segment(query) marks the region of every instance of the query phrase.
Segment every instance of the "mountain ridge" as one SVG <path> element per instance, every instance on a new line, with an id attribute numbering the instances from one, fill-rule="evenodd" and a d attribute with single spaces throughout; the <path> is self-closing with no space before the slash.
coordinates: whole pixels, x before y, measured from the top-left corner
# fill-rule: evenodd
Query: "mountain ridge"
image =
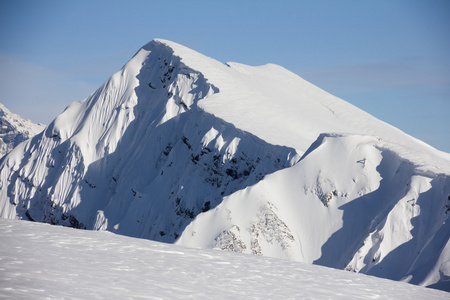
<path id="1" fill-rule="evenodd" d="M 290 146 L 304 152 L 320 133 L 327 132 L 340 132 L 344 134 L 354 133 L 359 134 L 367 134 L 386 137 L 381 132 L 388 130 L 394 131 L 393 137 L 389 137 L 389 141 L 395 143 L 398 133 L 403 137 L 423 145 L 427 148 L 434 148 L 423 142 L 376 118 L 348 103 L 311 84 L 294 73 L 280 66 L 273 64 L 268 64 L 256 67 L 247 66 L 243 64 L 230 62 L 223 64 L 176 43 L 161 39 L 157 39 L 147 44 L 144 48 L 153 43 L 159 43 L 171 49 L 175 55 L 179 55 L 186 64 L 199 71 L 212 83 L 216 81 L 226 81 L 221 83 L 221 92 L 209 97 L 207 101 L 199 101 L 200 107 L 233 124 L 238 124 L 238 127 L 250 132 L 257 132 L 257 136 L 262 138 L 267 135 L 253 127 L 249 128 L 244 122 L 232 117 L 232 114 L 240 116 L 239 103 L 234 104 L 249 95 L 238 96 L 229 89 L 238 90 L 242 89 L 249 93 L 248 88 L 242 88 L 242 84 L 236 89 L 234 84 L 239 84 L 235 78 L 231 84 L 227 73 L 230 68 L 237 73 L 245 75 L 240 77 L 240 82 L 249 83 L 244 77 L 248 75 L 258 76 L 256 81 L 263 81 L 267 77 L 281 86 L 285 83 L 294 89 L 288 97 L 280 97 L 279 94 L 283 95 L 284 87 L 277 89 L 275 84 L 253 84 L 259 88 L 254 90 L 262 90 L 267 93 L 267 88 L 276 90 L 277 96 L 272 98 L 282 102 L 270 107 L 270 112 L 280 113 L 285 120 L 281 123 L 277 118 L 274 123 L 268 118 L 264 119 L 273 127 L 277 127 L 277 124 L 282 124 L 283 130 L 290 121 L 298 128 L 302 128 L 301 123 L 298 119 L 311 122 L 310 109 L 319 110 L 314 106 L 310 107 L 307 114 L 293 115 L 291 108 L 295 108 L 295 112 L 300 113 L 298 102 L 317 102 L 329 112 L 328 117 L 341 113 L 346 114 L 345 109 L 368 116 L 363 122 L 352 123 L 354 120 L 339 120 L 351 124 L 344 126 L 335 123 L 324 125 L 328 127 L 312 130 L 312 135 L 302 131 L 302 135 L 309 135 L 310 137 L 304 144 L 292 144 L 292 137 L 288 142 L 281 143 L 281 145 L 291 144 Z M 215 110 L 215 106 L 221 101 L 233 102 L 233 109 L 226 113 Z M 446 160 L 450 160 L 450 154 L 437 150 Z M 259 109 L 257 115 L 266 115 L 267 111 Z M 199 64 L 200 59 L 207 60 L 208 64 Z M 278 144 L 269 140 L 275 139 L 271 136 L 266 139 L 272 144 Z M 260 108 L 258 104 L 251 103 L 253 108 Z M 264 104 L 275 102 L 259 97 L 265 100 Z M 327 123 L 327 118 L 320 118 L 322 122 Z M 283 106 L 287 106 L 288 110 L 279 110 Z M 266 76 L 273 72 L 278 76 Z M 258 74 L 258 70 L 264 70 L 263 74 Z M 210 68 L 213 63 L 215 68 Z M 361 127 L 369 132 L 364 132 Z M 228 98 L 228 92 L 232 95 Z M 295 95 L 298 99 L 292 99 Z M 369 121 L 369 125 L 363 124 Z M 229 99 L 224 100 L 225 96 Z"/>

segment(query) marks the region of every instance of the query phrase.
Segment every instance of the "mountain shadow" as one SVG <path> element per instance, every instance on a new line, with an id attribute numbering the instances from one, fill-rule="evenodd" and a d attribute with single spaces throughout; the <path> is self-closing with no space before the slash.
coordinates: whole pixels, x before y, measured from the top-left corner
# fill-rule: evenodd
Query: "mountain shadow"
<path id="1" fill-rule="evenodd" d="M 167 52 L 150 53 L 137 76 L 139 83 L 135 90 L 137 102 L 133 109 L 134 119 L 129 125 L 114 151 L 95 162 L 90 164 L 80 184 L 80 204 L 72 209 L 73 216 L 91 215 L 91 220 L 85 220 L 88 228 L 108 230 L 121 234 L 166 242 L 174 242 L 181 234 L 186 226 L 199 214 L 217 206 L 225 196 L 256 183 L 267 174 L 289 166 L 297 152 L 291 148 L 271 145 L 251 134 L 240 130 L 220 119 L 198 108 L 197 101 L 219 91 L 200 74 L 181 63 L 179 58 Z"/>

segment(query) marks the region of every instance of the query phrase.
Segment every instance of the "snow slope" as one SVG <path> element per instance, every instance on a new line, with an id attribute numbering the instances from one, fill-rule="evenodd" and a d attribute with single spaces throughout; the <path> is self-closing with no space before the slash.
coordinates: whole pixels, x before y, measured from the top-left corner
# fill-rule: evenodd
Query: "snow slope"
<path id="1" fill-rule="evenodd" d="M 0 217 L 25 219 L 80 228 L 111 231 L 119 234 L 196 247 L 221 249 L 307 262 L 424 285 L 438 284 L 449 285 L 450 231 L 446 222 L 450 206 L 450 154 L 439 151 L 314 86 L 281 67 L 274 65 L 252 67 L 234 63 L 223 64 L 175 43 L 163 40 L 154 40 L 140 49 L 124 67 L 84 101 L 73 103 L 40 134 L 18 146 L 0 162 Z"/>
<path id="2" fill-rule="evenodd" d="M 442 280 L 448 283 L 448 269 L 450 249 L 449 237 L 450 229 L 448 222 L 450 182 L 447 175 L 432 176 L 423 173 L 414 165 L 404 160 L 392 149 L 391 145 L 371 136 L 341 135 L 323 134 L 307 155 L 296 165 L 269 175 L 256 184 L 228 197 L 215 209 L 199 216 L 187 228 L 177 243 L 192 247 L 215 248 L 259 255 L 278 257 L 323 265 L 427 286 Z"/>
<path id="3" fill-rule="evenodd" d="M 40 124 L 35 124 L 28 120 L 24 120 L 19 116 L 10 112 L 4 105 L 0 103 L 0 158 L 9 152 L 16 146 L 23 141 L 34 136 L 43 130 L 44 126 Z"/>
<path id="4" fill-rule="evenodd" d="M 0 219 L 0 258 L 2 262 L 0 269 L 0 298 L 11 299 L 201 299 L 373 299 L 447 299 L 449 294 L 445 292 L 388 280 L 296 262 L 209 250 L 200 250 L 121 236 L 105 232 L 94 232 L 21 221 Z"/>

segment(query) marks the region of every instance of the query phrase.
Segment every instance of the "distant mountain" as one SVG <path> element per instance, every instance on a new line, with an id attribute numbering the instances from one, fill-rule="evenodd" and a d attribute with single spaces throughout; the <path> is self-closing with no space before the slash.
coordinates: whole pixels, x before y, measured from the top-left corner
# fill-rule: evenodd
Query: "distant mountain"
<path id="1" fill-rule="evenodd" d="M 86 100 L 73 103 L 40 134 L 16 147 L 0 164 L 0 213 L 3 218 L 16 218 L 87 229 L 106 230 L 125 235 L 195 247 L 220 249 L 307 262 L 424 285 L 450 283 L 450 223 L 446 222 L 450 207 L 450 154 L 439 151 L 318 88 L 283 68 L 272 64 L 256 67 L 233 63 L 223 64 L 175 43 L 163 40 L 154 40 L 139 50 L 129 62 Z"/>
<path id="2" fill-rule="evenodd" d="M 32 137 L 40 132 L 44 129 L 44 125 L 36 124 L 28 120 L 25 120 L 16 114 L 11 113 L 4 105 L 0 103 L 0 158 L 9 152 L 16 146 L 20 143 L 27 139 Z"/>

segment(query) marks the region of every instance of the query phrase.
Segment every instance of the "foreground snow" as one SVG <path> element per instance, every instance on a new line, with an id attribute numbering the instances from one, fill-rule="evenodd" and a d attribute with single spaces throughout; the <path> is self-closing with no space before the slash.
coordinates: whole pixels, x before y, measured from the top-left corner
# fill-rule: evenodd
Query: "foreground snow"
<path id="1" fill-rule="evenodd" d="M 138 298 L 157 299 L 248 299 L 253 298 L 278 299 L 448 299 L 448 293 L 403 283 L 313 265 L 270 258 L 210 250 L 200 250 L 121 236 L 106 232 L 87 231 L 16 220 L 0 219 L 0 298 L 19 299 L 65 298 L 90 299 L 134 299 Z"/>

